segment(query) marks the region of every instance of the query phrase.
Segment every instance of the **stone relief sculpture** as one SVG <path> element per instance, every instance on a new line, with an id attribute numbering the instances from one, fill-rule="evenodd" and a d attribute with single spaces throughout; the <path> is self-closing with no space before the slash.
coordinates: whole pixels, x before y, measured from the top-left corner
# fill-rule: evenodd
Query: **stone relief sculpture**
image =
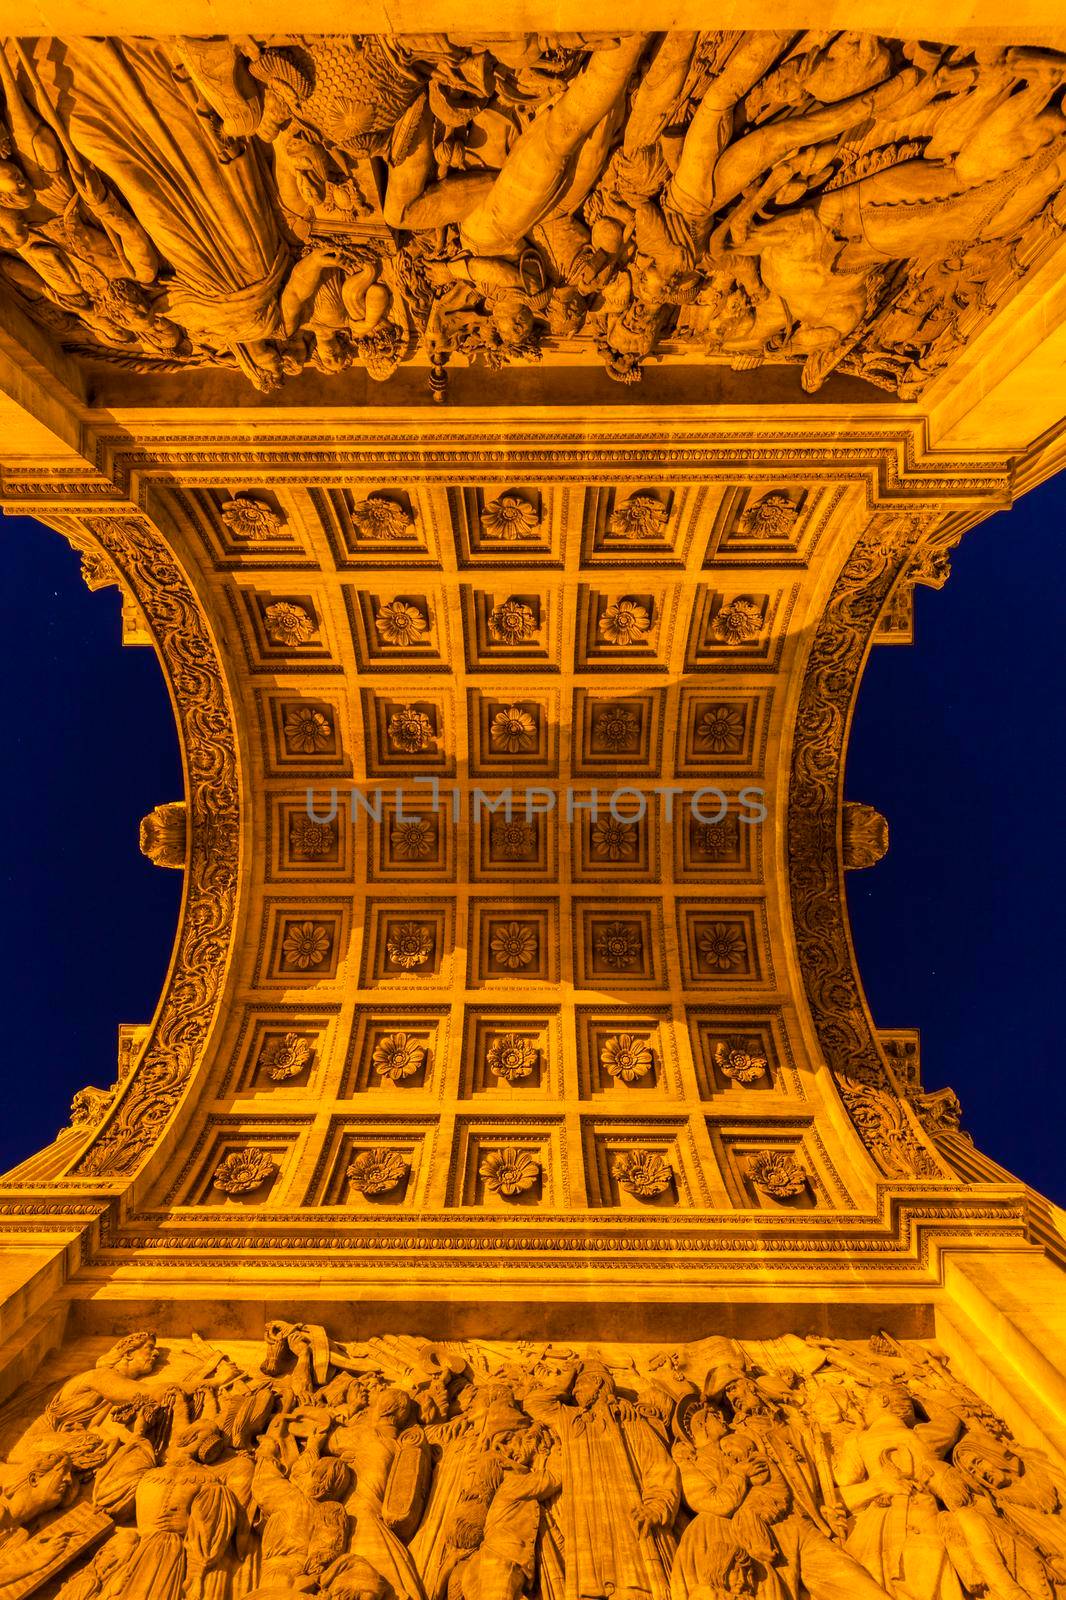
<path id="1" fill-rule="evenodd" d="M 1066 1476 L 1038 1451 L 1023 1447 L 929 1346 L 881 1335 L 863 1343 L 790 1335 L 743 1344 L 719 1334 L 678 1348 L 430 1341 L 401 1335 L 343 1344 L 320 1326 L 277 1322 L 266 1328 L 266 1354 L 247 1343 L 219 1350 L 198 1337 L 165 1349 L 151 1333 L 132 1333 L 57 1386 L 41 1411 L 42 1389 L 9 1403 L 1 1425 L 7 1459 L 0 1468 L 0 1597 L 34 1594 L 60 1574 L 63 1600 L 284 1600 L 317 1593 L 338 1600 L 513 1600 L 655 1596 L 667 1600 L 877 1600 L 1054 1600 L 1066 1586 Z"/>
<path id="2" fill-rule="evenodd" d="M 768 362 L 798 364 L 808 391 L 837 369 L 913 399 L 1058 235 L 1066 165 L 1065 58 L 1052 50 L 902 41 L 853 32 L 713 31 L 658 34 L 369 35 L 8 41 L 0 55 L 0 276 L 67 348 L 146 373 L 203 365 L 232 367 L 266 391 L 308 366 L 332 373 L 356 364 L 380 381 L 412 358 L 430 364 L 437 395 L 451 355 L 493 367 L 555 355 L 600 361 L 613 380 L 635 383 L 647 361 L 678 352 L 747 370 Z"/>

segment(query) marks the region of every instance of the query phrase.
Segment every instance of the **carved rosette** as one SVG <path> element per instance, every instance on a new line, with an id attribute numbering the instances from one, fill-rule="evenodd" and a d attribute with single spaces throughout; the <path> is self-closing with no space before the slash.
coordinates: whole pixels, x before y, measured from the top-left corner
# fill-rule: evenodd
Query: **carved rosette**
<path id="1" fill-rule="evenodd" d="M 400 1152 L 384 1148 L 377 1148 L 362 1151 L 347 1167 L 346 1176 L 353 1191 L 367 1195 L 384 1194 L 396 1189 L 403 1181 L 409 1170 L 410 1163 Z"/>
<path id="2" fill-rule="evenodd" d="M 747 1162 L 749 1176 L 756 1187 L 774 1199 L 784 1200 L 796 1197 L 807 1189 L 809 1181 L 807 1173 L 790 1152 L 766 1150 L 752 1155 Z"/>
<path id="3" fill-rule="evenodd" d="M 630 1149 L 618 1152 L 612 1163 L 612 1174 L 620 1187 L 639 1199 L 651 1199 L 666 1193 L 674 1182 L 673 1168 L 660 1153 L 642 1149 Z"/>
<path id="4" fill-rule="evenodd" d="M 487 1189 L 505 1199 L 514 1200 L 537 1184 L 541 1176 L 541 1164 L 530 1151 L 511 1146 L 487 1152 L 477 1170 Z"/>
<path id="5" fill-rule="evenodd" d="M 217 1166 L 213 1175 L 214 1186 L 227 1195 L 236 1195 L 250 1193 L 264 1186 L 278 1171 L 277 1163 L 269 1153 L 255 1146 L 250 1146 L 244 1149 L 230 1152 Z"/>

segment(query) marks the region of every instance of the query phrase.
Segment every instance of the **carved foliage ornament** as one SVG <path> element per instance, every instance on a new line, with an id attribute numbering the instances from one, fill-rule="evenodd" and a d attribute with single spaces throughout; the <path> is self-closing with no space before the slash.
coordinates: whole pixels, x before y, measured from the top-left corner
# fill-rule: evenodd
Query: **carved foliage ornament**
<path id="1" fill-rule="evenodd" d="M 276 538 L 281 531 L 284 520 L 269 503 L 252 495 L 237 494 L 221 508 L 221 519 L 231 533 L 250 542 L 263 542 Z"/>
<path id="2" fill-rule="evenodd" d="M 795 1197 L 808 1187 L 808 1175 L 792 1154 L 786 1151 L 766 1150 L 756 1153 L 748 1159 L 748 1173 L 755 1186 L 774 1199 L 783 1200 Z"/>
<path id="3" fill-rule="evenodd" d="M 660 1153 L 647 1150 L 632 1149 L 619 1152 L 612 1162 L 612 1173 L 621 1188 L 638 1198 L 649 1199 L 665 1193 L 671 1186 L 674 1180 L 672 1167 Z"/>
<path id="4" fill-rule="evenodd" d="M 425 1048 L 412 1036 L 403 1031 L 383 1037 L 379 1040 L 372 1053 L 372 1062 L 376 1072 L 381 1077 L 395 1082 L 414 1075 L 421 1066 L 426 1054 Z"/>
<path id="5" fill-rule="evenodd" d="M 479 1175 L 483 1178 L 486 1188 L 505 1199 L 514 1199 L 535 1186 L 541 1175 L 541 1164 L 531 1152 L 512 1146 L 487 1152 L 478 1169 Z"/>
<path id="6" fill-rule="evenodd" d="M 486 1062 L 493 1075 L 509 1083 L 530 1076 L 536 1068 L 538 1057 L 537 1049 L 529 1039 L 513 1032 L 493 1037 L 487 1052 Z"/>
<path id="7" fill-rule="evenodd" d="M 226 1155 L 214 1171 L 213 1180 L 215 1187 L 227 1194 L 234 1195 L 249 1193 L 260 1188 L 278 1172 L 277 1163 L 270 1154 L 255 1146 L 250 1146 L 244 1149 L 233 1151 Z"/>
<path id="8" fill-rule="evenodd" d="M 525 642 L 534 637 L 538 630 L 538 625 L 532 609 L 527 605 L 513 598 L 505 601 L 493 609 L 488 618 L 488 627 L 490 635 L 499 642 L 509 645 L 515 645 Z"/>
<path id="9" fill-rule="evenodd" d="M 715 1064 L 724 1077 L 739 1084 L 748 1085 L 764 1077 L 769 1069 L 765 1056 L 745 1049 L 742 1041 L 717 1042 L 714 1054 Z"/>
<path id="10" fill-rule="evenodd" d="M 409 1172 L 409 1161 L 399 1152 L 382 1148 L 362 1151 L 345 1170 L 351 1188 L 357 1192 L 370 1195 L 386 1193 L 396 1189 Z"/>
<path id="11" fill-rule="evenodd" d="M 622 1032 L 605 1040 L 600 1053 L 601 1064 L 609 1076 L 627 1084 L 644 1077 L 652 1070 L 653 1058 L 651 1049 L 646 1041 L 638 1036 Z"/>
<path id="12" fill-rule="evenodd" d="M 295 1032 L 289 1032 L 267 1042 L 259 1056 L 259 1066 L 271 1080 L 278 1082 L 297 1076 L 306 1068 L 313 1056 L 314 1048 L 311 1040 Z"/>
<path id="13" fill-rule="evenodd" d="M 239 844 L 236 740 L 231 706 L 210 632 L 191 588 L 155 530 L 144 519 L 103 517 L 72 525 L 80 540 L 97 542 L 122 573 L 153 631 L 164 669 L 172 684 L 188 767 L 187 801 L 190 838 L 184 916 L 179 931 L 173 980 L 164 995 L 154 1027 L 135 1068 L 73 1171 L 87 1176 L 131 1174 L 156 1143 L 188 1083 L 207 1040 L 226 973 L 234 917 Z"/>
<path id="14" fill-rule="evenodd" d="M 665 534 L 669 521 L 669 513 L 667 507 L 653 495 L 637 493 L 631 496 L 613 511 L 608 521 L 609 532 L 621 538 L 642 539 L 661 537 Z"/>
<path id="15" fill-rule="evenodd" d="M 867 645 L 893 583 L 928 530 L 921 518 L 884 515 L 874 518 L 845 563 L 816 632 L 801 690 L 790 779 L 788 837 L 789 883 L 802 977 L 821 1045 L 849 1114 L 879 1171 L 887 1177 L 950 1176 L 948 1169 L 938 1162 L 884 1062 L 872 1036 L 859 985 L 843 915 L 843 890 L 836 834 L 838 787 L 849 712 Z"/>

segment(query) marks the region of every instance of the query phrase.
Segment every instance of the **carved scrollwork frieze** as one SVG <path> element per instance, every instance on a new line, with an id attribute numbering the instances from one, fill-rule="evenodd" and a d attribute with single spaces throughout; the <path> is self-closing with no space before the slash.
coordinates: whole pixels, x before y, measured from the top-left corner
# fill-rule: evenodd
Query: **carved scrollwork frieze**
<path id="1" fill-rule="evenodd" d="M 226 977 L 236 909 L 239 855 L 239 801 L 237 745 L 232 708 L 219 657 L 204 611 L 184 574 L 155 528 L 142 517 L 99 516 L 77 520 L 72 530 L 102 552 L 134 594 L 150 628 L 173 693 L 187 773 L 188 871 L 186 900 L 171 977 L 153 1031 L 132 1074 L 119 1090 L 72 1169 L 73 1176 L 122 1177 L 133 1173 L 153 1148 L 189 1083 L 209 1037 Z"/>

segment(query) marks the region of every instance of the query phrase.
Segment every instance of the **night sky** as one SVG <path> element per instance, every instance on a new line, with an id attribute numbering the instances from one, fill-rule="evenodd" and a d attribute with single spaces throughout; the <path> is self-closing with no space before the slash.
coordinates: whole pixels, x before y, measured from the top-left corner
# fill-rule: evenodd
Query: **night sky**
<path id="1" fill-rule="evenodd" d="M 954 1086 L 963 1103 L 965 1127 L 986 1152 L 1062 1204 L 1066 1202 L 1062 1160 L 1064 1025 L 1060 997 L 1066 875 L 1058 849 L 1066 563 L 1066 479 L 1043 487 L 965 536 L 944 591 L 917 590 L 917 645 L 874 649 L 860 695 L 848 765 L 847 797 L 875 805 L 889 820 L 892 847 L 879 867 L 847 876 L 860 969 L 877 1025 L 921 1028 L 925 1087 Z M 137 850 L 138 820 L 156 804 L 183 795 L 177 738 L 164 683 L 151 649 L 121 649 L 118 591 L 88 592 L 80 579 L 78 558 L 58 535 L 23 518 L 0 522 L 0 680 L 8 684 L 2 822 L 8 845 L 2 869 L 0 1011 L 4 1018 L 8 1089 L 0 1131 L 0 1171 L 46 1144 L 64 1122 L 72 1093 L 89 1082 L 105 1088 L 115 1076 L 117 1023 L 150 1019 L 170 960 L 182 875 L 152 867 Z"/>

